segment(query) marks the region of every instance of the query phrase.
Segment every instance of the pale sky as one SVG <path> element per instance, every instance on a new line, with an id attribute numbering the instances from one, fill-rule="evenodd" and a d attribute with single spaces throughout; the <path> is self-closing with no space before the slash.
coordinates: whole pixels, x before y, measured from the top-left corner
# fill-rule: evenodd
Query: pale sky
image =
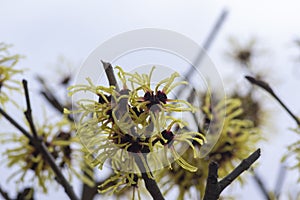
<path id="1" fill-rule="evenodd" d="M 256 37 L 260 47 L 267 50 L 259 65 L 266 67 L 266 71 L 270 76 L 270 83 L 275 84 L 275 90 L 295 113 L 300 115 L 300 92 L 294 92 L 300 83 L 300 70 L 295 70 L 299 64 L 294 61 L 298 53 L 293 43 L 296 38 L 300 38 L 300 27 L 298 23 L 300 19 L 300 2 L 296 0 L 277 1 L 271 0 L 260 1 L 256 0 L 248 1 L 229 0 L 225 1 L 209 0 L 211 1 L 197 0 L 186 1 L 178 0 L 154 0 L 150 1 L 136 0 L 107 0 L 97 1 L 93 0 L 83 1 L 76 0 L 68 1 L 51 0 L 46 1 L 30 0 L 25 1 L 9 0 L 0 0 L 0 42 L 5 42 L 14 45 L 13 51 L 27 56 L 18 66 L 30 69 L 26 76 L 31 77 L 36 73 L 55 71 L 54 65 L 58 56 L 62 55 L 79 66 L 98 45 L 118 34 L 140 28 L 156 28 L 167 29 L 178 32 L 190 38 L 201 45 L 206 37 L 215 21 L 223 8 L 227 8 L 230 13 L 221 31 L 208 54 L 225 80 L 225 88 L 230 87 L 226 85 L 226 80 L 233 79 L 243 82 L 242 74 L 234 73 L 233 63 L 225 59 L 225 51 L 229 49 L 227 40 L 229 36 L 235 36 L 243 42 L 252 37 Z M 278 163 L 285 150 L 285 146 L 292 143 L 297 137 L 287 129 L 296 126 L 292 120 L 273 100 L 261 91 L 274 111 L 277 127 L 270 132 L 271 138 L 268 142 L 262 143 L 262 155 L 258 169 L 259 173 L 264 175 L 268 189 L 274 188 L 278 167 Z M 232 187 L 227 191 L 240 194 L 239 199 L 261 199 L 260 193 L 256 189 L 251 178 L 241 191 L 236 185 Z M 299 174 L 294 171 L 288 174 L 285 184 L 284 191 L 293 193 L 296 188 L 296 178 Z M 53 192 L 48 196 L 36 196 L 40 199 L 61 199 L 66 197 L 60 188 L 57 192 Z M 5 180 L 1 179 L 0 184 L 6 186 Z M 10 188 L 13 188 L 13 184 L 9 184 Z"/>

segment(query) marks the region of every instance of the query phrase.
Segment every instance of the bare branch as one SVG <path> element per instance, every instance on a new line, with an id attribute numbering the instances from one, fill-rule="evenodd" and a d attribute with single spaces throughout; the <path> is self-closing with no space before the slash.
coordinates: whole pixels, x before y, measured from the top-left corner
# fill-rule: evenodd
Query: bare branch
<path id="1" fill-rule="evenodd" d="M 260 149 L 258 149 L 253 153 L 249 156 L 249 157 L 245 159 L 229 174 L 220 181 L 218 182 L 217 177 L 218 179 L 218 166 L 215 162 L 210 163 L 209 168 L 209 175 L 208 175 L 206 188 L 204 196 L 204 200 L 217 200 L 224 189 L 227 187 L 238 177 L 245 171 L 250 168 L 250 167 L 260 156 Z"/>
<path id="2" fill-rule="evenodd" d="M 45 159 L 49 164 L 52 169 L 56 175 L 57 180 L 64 188 L 66 193 L 67 193 L 71 200 L 79 200 L 74 191 L 73 188 L 67 180 L 62 173 L 61 169 L 56 165 L 55 160 L 51 154 L 49 152 L 44 142 L 39 142 L 38 140 L 34 140 L 35 144 L 34 146 L 39 148 L 38 149 L 41 153 Z"/>
<path id="3" fill-rule="evenodd" d="M 26 103 L 27 107 L 27 109 L 24 113 L 26 118 L 28 122 L 32 133 L 35 138 L 36 138 L 38 137 L 37 133 L 33 120 L 32 116 L 32 112 L 30 100 L 28 88 L 28 84 L 26 80 L 23 79 L 22 82 L 25 94 Z"/>
<path id="4" fill-rule="evenodd" d="M 208 36 L 205 41 L 203 45 L 203 49 L 196 58 L 195 63 L 198 64 L 201 62 L 205 54 L 205 51 L 208 51 L 210 47 L 218 33 L 226 19 L 228 14 L 228 10 L 227 9 L 223 9 L 221 13 L 217 20 Z M 189 80 L 193 73 L 195 69 L 195 66 L 190 66 L 190 68 L 188 71 L 185 75 L 185 79 L 188 80 Z"/>
<path id="5" fill-rule="evenodd" d="M 207 179 L 207 183 L 205 191 L 204 200 L 214 200 L 218 199 L 220 194 L 219 191 L 218 174 L 218 164 L 215 162 L 211 162 L 209 165 L 209 170 Z"/>
<path id="6" fill-rule="evenodd" d="M 266 91 L 274 97 L 279 103 L 288 113 L 295 121 L 296 122 L 298 126 L 300 126 L 300 122 L 299 118 L 294 115 L 291 111 L 282 101 L 275 93 L 272 89 L 269 84 L 261 80 L 258 80 L 250 76 L 245 76 L 246 79 L 251 83 L 260 87 Z"/>
<path id="7" fill-rule="evenodd" d="M 40 76 L 38 76 L 35 78 L 39 81 L 43 88 L 43 90 L 41 90 L 41 93 L 50 104 L 51 105 L 58 111 L 61 113 L 63 113 L 64 108 L 61 103 L 60 103 L 58 99 L 53 93 L 50 88 L 49 88 L 45 82 L 45 80 Z"/>
<path id="8" fill-rule="evenodd" d="M 55 96 L 54 96 L 52 92 L 50 94 L 50 91 L 46 92 L 47 91 L 42 91 L 40 92 L 50 104 L 51 106 L 52 104 L 53 108 L 55 108 L 58 112 L 63 113 L 64 108 L 59 102 Z"/>
<path id="9" fill-rule="evenodd" d="M 221 192 L 232 182 L 240 175 L 245 171 L 248 170 L 251 165 L 260 157 L 261 153 L 260 149 L 258 149 L 247 158 L 242 161 L 231 173 L 222 179 L 219 183 Z"/>
<path id="10" fill-rule="evenodd" d="M 32 136 L 17 122 L 9 115 L 0 107 L 0 112 L 9 122 L 23 134 L 28 138 L 31 140 L 32 138 Z"/>
<path id="11" fill-rule="evenodd" d="M 42 96 L 46 99 L 51 106 L 60 113 L 63 114 L 64 108 L 68 106 L 63 105 L 54 94 L 52 90 L 46 85 L 45 81 L 42 77 L 38 76 L 37 75 L 37 79 L 43 87 L 43 88 L 40 92 Z M 68 118 L 70 121 L 74 121 L 73 117 L 72 117 L 69 113 Z"/>
<path id="12" fill-rule="evenodd" d="M 113 69 L 110 63 L 106 62 L 102 60 L 101 61 L 105 70 L 106 75 L 108 79 L 110 87 L 111 86 L 115 86 L 117 91 L 119 91 L 119 89 L 114 73 Z"/>
<path id="13" fill-rule="evenodd" d="M 195 71 L 197 69 L 194 67 L 199 66 L 199 65 L 206 54 L 205 54 L 209 49 L 220 30 L 226 19 L 229 12 L 227 9 L 223 9 L 220 15 L 216 21 L 212 29 L 209 33 L 208 37 L 206 38 L 204 44 L 203 43 L 203 48 L 201 51 L 199 48 L 199 53 L 195 59 L 194 64 L 195 65 L 191 65 L 188 70 L 184 76 L 184 79 L 188 81 L 192 78 L 191 77 Z M 177 92 L 176 96 L 179 97 L 182 95 L 183 89 L 184 86 L 179 86 L 177 89 L 178 92 Z"/>

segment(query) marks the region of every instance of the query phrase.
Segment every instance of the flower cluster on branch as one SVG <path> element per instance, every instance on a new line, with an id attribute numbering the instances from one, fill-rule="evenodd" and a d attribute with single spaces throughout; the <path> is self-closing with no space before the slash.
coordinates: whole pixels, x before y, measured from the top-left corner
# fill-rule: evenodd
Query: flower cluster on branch
<path id="1" fill-rule="evenodd" d="M 36 183 L 41 187 L 44 193 L 47 193 L 48 185 L 46 184 L 55 181 L 55 175 L 49 164 L 43 157 L 39 150 L 34 146 L 26 136 L 18 134 L 4 134 L 1 140 L 2 143 L 12 143 L 16 146 L 7 149 L 4 155 L 8 167 L 17 166 L 20 168 L 11 175 L 8 180 L 18 178 L 17 183 L 31 182 Z M 70 182 L 75 174 L 75 176 L 91 186 L 94 184 L 92 180 L 90 180 L 88 176 L 82 175 L 78 170 L 78 168 L 83 167 L 81 145 L 80 147 L 79 138 L 74 135 L 74 128 L 72 124 L 68 122 L 69 121 L 65 119 L 52 124 L 48 123 L 37 127 L 37 132 L 39 139 L 43 141 L 49 151 L 55 160 L 60 169 L 68 173 Z M 92 173 L 89 168 L 84 168 L 87 175 Z"/>
<path id="2" fill-rule="evenodd" d="M 118 77 L 123 86 L 118 91 L 115 86 L 105 87 L 96 85 L 88 78 L 88 85 L 77 85 L 69 87 L 70 95 L 76 95 L 81 92 L 90 92 L 94 94 L 97 99 L 80 99 L 77 103 L 78 109 L 71 112 L 79 115 L 78 133 L 82 141 L 85 146 L 93 165 L 97 166 L 101 169 L 107 160 L 115 171 L 116 177 L 110 179 L 99 187 L 100 192 L 104 192 L 108 190 L 117 191 L 119 186 L 136 186 L 141 173 L 146 173 L 151 178 L 153 178 L 152 171 L 166 167 L 170 168 L 173 160 L 181 167 L 186 170 L 192 172 L 197 171 L 197 166 L 193 166 L 184 159 L 176 149 L 186 143 L 193 151 L 193 157 L 198 157 L 199 153 L 194 146 L 202 146 L 206 139 L 202 133 L 187 130 L 188 123 L 182 119 L 173 116 L 174 113 L 193 112 L 197 109 L 186 101 L 182 100 L 169 98 L 169 94 L 176 86 L 187 83 L 182 81 L 176 82 L 175 80 L 180 74 L 175 73 L 152 86 L 151 77 L 155 69 L 154 66 L 148 74 L 130 73 L 117 66 L 118 73 Z M 113 181 L 121 177 L 124 179 L 118 184 L 107 188 L 108 182 Z M 146 171 L 140 171 L 135 159 L 138 155 Z"/>
<path id="3" fill-rule="evenodd" d="M 14 68 L 15 66 L 18 62 L 21 56 L 17 54 L 15 55 L 11 55 L 9 51 L 10 46 L 3 43 L 0 43 L 0 105 L 4 105 L 6 102 L 11 101 L 9 102 L 15 103 L 10 97 L 10 93 L 8 92 L 12 90 L 15 91 L 20 91 L 21 85 L 20 81 L 14 79 L 16 75 L 21 73 L 24 71 L 22 70 L 16 69 Z"/>
<path id="4" fill-rule="evenodd" d="M 200 127 L 207 136 L 210 134 L 216 134 L 215 132 L 219 130 L 221 131 L 219 139 L 210 152 L 204 158 L 193 158 L 193 153 L 191 148 L 186 151 L 182 156 L 182 157 L 193 165 L 199 168 L 193 173 L 183 170 L 179 167 L 177 163 L 172 163 L 172 170 L 163 169 L 159 174 L 165 193 L 167 193 L 173 188 L 177 186 L 179 190 L 179 194 L 178 199 L 185 199 L 186 195 L 190 194 L 192 187 L 199 191 L 202 197 L 203 197 L 205 191 L 209 165 L 211 162 L 215 162 L 220 166 L 218 173 L 221 179 L 232 171 L 236 166 L 240 162 L 255 150 L 257 142 L 262 138 L 258 129 L 251 121 L 243 118 L 243 114 L 242 103 L 240 99 L 232 98 L 224 100 L 218 100 L 213 98 L 207 93 L 203 96 L 201 96 L 202 108 L 202 112 L 204 115 L 204 120 Z M 243 181 L 240 177 L 239 181 Z M 224 119 L 223 124 L 221 119 Z"/>

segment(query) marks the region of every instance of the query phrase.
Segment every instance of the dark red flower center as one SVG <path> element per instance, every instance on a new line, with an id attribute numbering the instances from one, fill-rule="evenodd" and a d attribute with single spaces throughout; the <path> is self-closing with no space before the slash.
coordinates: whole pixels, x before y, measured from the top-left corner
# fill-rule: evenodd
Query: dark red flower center
<path id="1" fill-rule="evenodd" d="M 166 104 L 167 100 L 167 95 L 163 92 L 159 90 L 155 95 L 153 91 L 149 92 L 149 91 L 145 93 L 144 97 L 144 101 L 148 101 L 149 103 L 146 105 L 149 110 L 153 105 L 164 103 L 162 104 Z"/>

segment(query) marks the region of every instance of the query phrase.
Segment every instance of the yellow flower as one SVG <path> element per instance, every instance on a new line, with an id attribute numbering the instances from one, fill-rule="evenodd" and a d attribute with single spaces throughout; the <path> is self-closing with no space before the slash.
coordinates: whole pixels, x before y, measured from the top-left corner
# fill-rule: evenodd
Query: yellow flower
<path id="1" fill-rule="evenodd" d="M 116 196 L 129 192 L 131 188 L 132 190 L 132 199 L 135 199 L 136 194 L 134 193 L 138 193 L 137 194 L 138 199 L 141 199 L 140 194 L 140 190 L 139 185 L 141 177 L 141 174 L 139 173 L 126 172 L 122 171 L 121 172 L 117 169 L 119 169 L 121 165 L 128 165 L 128 160 L 124 162 L 120 160 L 113 163 L 114 173 L 112 176 L 107 179 L 101 184 L 98 187 L 98 192 L 104 194 L 104 193 L 108 193 L 108 195 L 112 195 L 113 194 L 118 195 Z"/>
<path id="2" fill-rule="evenodd" d="M 198 167 L 197 168 L 196 172 L 192 172 L 185 170 L 176 162 L 172 163 L 172 170 L 165 168 L 157 174 L 162 190 L 165 194 L 169 193 L 171 190 L 175 188 L 179 190 L 179 193 L 177 198 L 178 200 L 191 199 L 195 198 L 195 196 L 191 196 L 191 189 L 194 188 L 202 195 L 204 194 L 206 181 L 208 173 L 208 168 L 209 160 L 205 159 L 197 159 L 193 158 L 193 150 L 190 148 L 181 156 L 185 159 L 190 163 Z"/>
<path id="3" fill-rule="evenodd" d="M 127 89 L 127 82 L 130 82 L 132 89 L 131 93 L 129 100 L 133 107 L 135 107 L 140 111 L 146 111 L 150 110 L 154 111 L 163 108 L 164 111 L 169 112 L 180 112 L 187 111 L 194 112 L 195 108 L 190 104 L 186 101 L 177 99 L 170 99 L 166 96 L 176 87 L 183 84 L 188 84 L 184 81 L 174 82 L 179 75 L 177 72 L 173 73 L 170 77 L 164 79 L 157 83 L 154 89 L 152 89 L 151 84 L 151 78 L 155 67 L 152 68 L 149 75 L 145 74 L 141 74 L 135 73 L 133 74 L 125 72 L 119 66 L 115 67 L 120 70 L 118 74 Z"/>
<path id="4" fill-rule="evenodd" d="M 161 81 L 153 89 L 150 84 L 151 78 L 154 68 L 151 70 L 149 75 L 136 73 L 132 74 L 125 71 L 119 67 L 115 67 L 119 70 L 118 76 L 122 84 L 121 88 L 118 92 L 113 86 L 109 87 L 99 86 L 94 85 L 91 80 L 87 77 L 88 85 L 77 85 L 70 87 L 70 95 L 82 92 L 91 92 L 99 100 L 86 99 L 82 99 L 77 102 L 78 110 L 71 111 L 79 115 L 78 134 L 86 148 L 86 150 L 93 166 L 98 166 L 101 170 L 104 163 L 109 160 L 111 166 L 117 176 L 105 183 L 103 187 L 111 182 L 121 178 L 120 185 L 127 185 L 132 175 L 141 173 L 135 159 L 136 156 L 140 157 L 149 177 L 152 177 L 151 173 L 153 166 L 156 170 L 169 165 L 172 158 L 183 168 L 190 171 L 196 171 L 197 167 L 191 165 L 183 159 L 176 149 L 185 143 L 194 150 L 193 154 L 196 158 L 199 154 L 194 147 L 195 143 L 200 146 L 205 142 L 205 138 L 202 133 L 188 131 L 184 128 L 189 124 L 180 119 L 171 116 L 173 112 L 191 112 L 195 110 L 193 106 L 185 101 L 169 99 L 167 96 L 174 87 L 181 84 L 187 84 L 184 82 L 173 82 L 179 74 L 175 73 Z M 117 191 L 118 184 L 108 188 L 107 190 L 101 190 L 102 192 L 111 191 Z"/>
<path id="5" fill-rule="evenodd" d="M 92 186 L 93 182 L 87 177 L 77 171 L 77 167 L 81 167 L 85 166 L 82 160 L 82 154 L 81 150 L 78 146 L 79 142 L 78 138 L 74 136 L 74 130 L 71 123 L 67 120 L 63 120 L 54 124 L 44 125 L 37 127 L 38 136 L 42 139 L 49 151 L 56 161 L 56 164 L 63 170 L 67 170 L 70 182 L 72 178 L 72 174 L 81 179 L 86 183 Z M 23 135 L 15 134 L 6 136 L 2 141 L 2 143 L 6 143 L 13 142 L 16 146 L 8 149 L 5 153 L 8 167 L 19 166 L 19 170 L 15 172 L 10 176 L 9 180 L 19 175 L 18 183 L 28 181 L 28 176 L 32 182 L 37 181 L 39 185 L 46 194 L 47 190 L 47 182 L 55 181 L 55 175 L 49 164 L 43 159 L 42 155 L 30 142 L 28 138 Z M 86 168 L 85 168 L 87 174 L 93 173 Z"/>
<path id="6" fill-rule="evenodd" d="M 266 125 L 268 120 L 266 120 L 272 117 L 268 114 L 268 110 L 264 107 L 263 102 L 257 99 L 253 98 L 253 92 L 249 91 L 246 95 L 242 95 L 237 92 L 235 92 L 232 96 L 232 98 L 236 98 L 240 100 L 242 103 L 241 108 L 242 106 L 243 112 L 240 117 L 244 119 L 247 119 L 253 122 L 255 127 L 259 127 L 263 125 Z"/>
<path id="7" fill-rule="evenodd" d="M 212 134 L 219 129 L 220 125 L 222 127 L 219 139 L 207 156 L 203 158 L 194 158 L 193 154 L 194 150 L 193 148 L 189 148 L 181 157 L 198 168 L 194 173 L 182 169 L 177 162 L 172 164 L 172 170 L 163 169 L 159 174 L 162 182 L 162 187 L 166 193 L 177 186 L 179 190 L 179 195 L 178 199 L 187 199 L 186 195 L 191 195 L 190 191 L 192 188 L 196 188 L 202 196 L 205 190 L 205 186 L 208 174 L 208 167 L 210 162 L 215 160 L 219 165 L 219 169 L 218 173 L 220 178 L 222 178 L 231 172 L 237 164 L 255 150 L 256 143 L 262 138 L 259 134 L 258 130 L 251 121 L 242 118 L 240 117 L 244 116 L 240 99 L 226 99 L 226 101 L 213 101 L 216 103 L 212 103 L 211 100 L 207 94 L 203 101 L 202 111 L 205 116 L 204 118 L 204 122 L 201 129 L 206 133 L 207 129 L 202 127 L 208 126 L 206 123 L 210 124 L 209 130 L 208 134 Z M 218 122 L 225 113 L 224 123 Z M 193 144 L 196 149 L 198 144 Z"/>
<path id="8" fill-rule="evenodd" d="M 20 91 L 21 86 L 20 82 L 14 79 L 14 76 L 18 74 L 24 72 L 21 70 L 14 69 L 15 66 L 18 62 L 21 56 L 17 55 L 10 55 L 8 51 L 9 46 L 3 43 L 0 43 L 0 104 L 2 105 L 9 101 L 16 103 L 10 99 L 10 94 L 7 92 L 11 90 Z"/>
<path id="9" fill-rule="evenodd" d="M 242 159 L 246 158 L 249 154 L 253 152 L 258 141 L 262 139 L 259 130 L 254 125 L 252 121 L 242 118 L 241 119 L 243 113 L 241 101 L 238 99 L 227 99 L 226 102 L 220 102 L 216 107 L 222 104 L 226 110 L 226 114 L 224 124 L 219 139 L 209 155 L 210 160 L 216 161 L 219 165 L 219 176 L 223 177 L 233 170 L 235 165 L 239 163 Z"/>

